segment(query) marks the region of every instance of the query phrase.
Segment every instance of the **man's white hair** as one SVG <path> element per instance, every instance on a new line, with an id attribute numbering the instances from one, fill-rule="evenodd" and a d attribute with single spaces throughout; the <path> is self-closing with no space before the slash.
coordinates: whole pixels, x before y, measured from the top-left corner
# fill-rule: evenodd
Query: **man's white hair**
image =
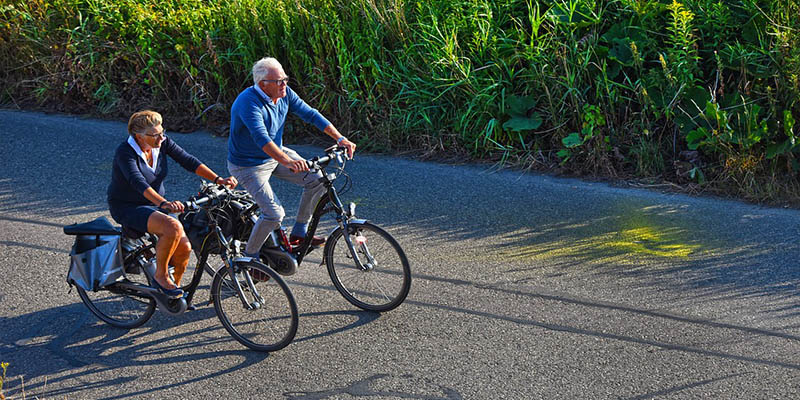
<path id="1" fill-rule="evenodd" d="M 264 57 L 255 63 L 252 68 L 252 73 L 254 84 L 258 85 L 258 82 L 265 79 L 270 70 L 282 69 L 282 66 L 278 60 L 272 57 Z"/>

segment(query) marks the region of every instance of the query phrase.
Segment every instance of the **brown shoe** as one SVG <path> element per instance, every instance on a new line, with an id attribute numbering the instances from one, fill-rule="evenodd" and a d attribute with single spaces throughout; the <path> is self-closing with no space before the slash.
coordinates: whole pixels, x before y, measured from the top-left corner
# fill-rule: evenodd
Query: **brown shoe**
<path id="1" fill-rule="evenodd" d="M 293 235 L 289 236 L 289 241 L 292 247 L 299 247 L 305 239 L 305 237 Z M 318 236 L 314 236 L 311 241 L 311 247 L 319 247 L 323 245 L 326 241 L 326 239 Z"/>

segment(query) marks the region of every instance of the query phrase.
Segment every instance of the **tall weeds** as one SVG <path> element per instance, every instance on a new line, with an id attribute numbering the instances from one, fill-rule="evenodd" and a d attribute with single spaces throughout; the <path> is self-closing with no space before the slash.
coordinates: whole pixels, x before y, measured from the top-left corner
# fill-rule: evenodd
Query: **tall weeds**
<path id="1" fill-rule="evenodd" d="M 2 369 L 2 376 L 0 376 L 0 400 L 4 400 L 6 396 L 2 393 L 3 389 L 3 384 L 5 383 L 6 377 L 7 368 L 9 364 L 9 363 L 5 362 L 1 362 L 0 365 L 0 369 Z"/>
<path id="2" fill-rule="evenodd" d="M 368 150 L 404 149 L 502 160 L 525 167 L 548 168 L 608 176 L 635 176 L 693 183 L 702 188 L 726 188 L 753 200 L 766 200 L 795 190 L 798 146 L 796 121 L 800 116 L 800 7 L 797 0 L 244 0 L 223 1 L 189 0 L 3 0 L 0 6 L 0 103 L 121 117 L 137 109 L 151 106 L 165 113 L 170 129 L 189 130 L 202 126 L 224 126 L 232 99 L 251 82 L 248 73 L 253 62 L 267 54 L 280 58 L 292 80 L 290 84 Z"/>

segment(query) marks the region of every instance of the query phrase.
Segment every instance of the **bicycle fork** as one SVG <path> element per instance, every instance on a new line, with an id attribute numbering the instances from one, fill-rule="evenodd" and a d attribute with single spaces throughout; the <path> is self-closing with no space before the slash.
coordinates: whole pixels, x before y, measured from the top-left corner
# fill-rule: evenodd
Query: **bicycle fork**
<path id="1" fill-rule="evenodd" d="M 350 223 L 343 221 L 341 224 L 344 234 L 343 235 L 348 248 L 353 259 L 357 267 L 364 271 L 370 271 L 374 269 L 376 263 L 367 245 L 367 238 L 358 231 L 354 232 L 355 241 L 351 238 L 350 229 Z M 366 257 L 366 263 L 364 263 L 358 255 L 359 251 Z M 357 223 L 366 223 L 366 220 L 354 220 L 350 222 Z"/>
<path id="2" fill-rule="evenodd" d="M 239 251 L 240 244 L 238 240 L 233 240 L 234 259 L 232 260 L 228 253 L 227 249 L 231 249 L 231 242 L 225 238 L 219 227 L 215 227 L 218 238 L 223 246 L 223 259 L 229 271 L 232 285 L 244 307 L 249 310 L 255 310 L 260 309 L 265 300 L 260 296 L 255 286 L 251 276 L 248 272 L 239 267 L 239 263 L 246 259 L 237 256 Z M 239 275 L 242 275 L 248 289 L 255 301 L 251 303 L 247 298 L 244 290 L 240 282 Z M 226 284 L 224 281 L 220 284 Z"/>
<path id="3" fill-rule="evenodd" d="M 264 302 L 264 300 L 256 289 L 250 273 L 246 270 L 238 268 L 238 263 L 234 262 L 233 261 L 231 269 L 231 274 L 235 289 L 244 307 L 249 310 L 255 310 L 260 309 Z M 253 302 L 249 302 L 246 296 L 246 294 L 240 282 L 241 278 L 246 284 L 247 289 L 251 293 L 254 300 Z"/>

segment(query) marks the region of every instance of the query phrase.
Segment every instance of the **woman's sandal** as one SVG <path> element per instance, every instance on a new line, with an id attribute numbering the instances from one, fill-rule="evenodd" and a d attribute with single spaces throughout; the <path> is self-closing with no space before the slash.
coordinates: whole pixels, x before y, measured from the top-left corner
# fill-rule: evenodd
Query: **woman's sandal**
<path id="1" fill-rule="evenodd" d="M 179 288 L 171 289 L 167 289 L 162 286 L 157 282 L 155 278 L 154 278 L 152 282 L 154 287 L 162 293 L 166 295 L 171 298 L 178 298 L 182 297 L 184 292 Z"/>

